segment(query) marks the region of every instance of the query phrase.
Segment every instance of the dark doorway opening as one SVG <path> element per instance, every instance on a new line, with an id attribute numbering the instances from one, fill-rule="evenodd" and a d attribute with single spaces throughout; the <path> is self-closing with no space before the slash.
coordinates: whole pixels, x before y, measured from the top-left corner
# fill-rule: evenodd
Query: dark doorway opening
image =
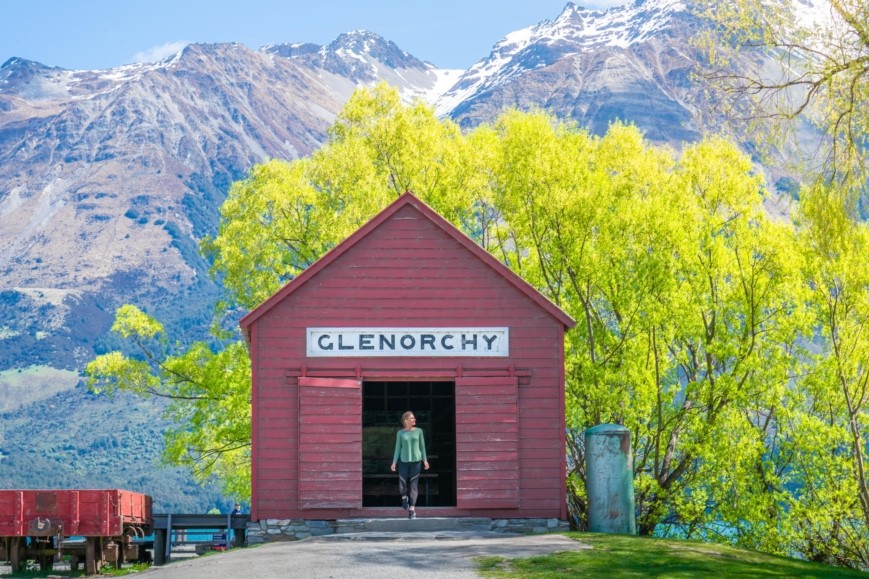
<path id="1" fill-rule="evenodd" d="M 397 430 L 401 428 L 400 417 L 407 410 L 413 411 L 417 419 L 417 427 L 423 429 L 430 468 L 420 477 L 418 506 L 456 506 L 455 382 L 431 381 L 364 381 L 362 388 L 363 507 L 390 506 L 400 506 L 397 475 L 390 471 Z"/>

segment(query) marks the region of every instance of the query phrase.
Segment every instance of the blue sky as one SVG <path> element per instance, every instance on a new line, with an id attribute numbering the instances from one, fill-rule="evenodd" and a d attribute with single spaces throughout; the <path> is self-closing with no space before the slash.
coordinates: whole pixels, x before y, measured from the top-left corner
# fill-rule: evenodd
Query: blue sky
<path id="1" fill-rule="evenodd" d="M 0 64 L 13 56 L 70 69 L 94 69 L 109 68 L 133 62 L 157 60 L 175 52 L 189 42 L 238 42 L 254 49 L 269 44 L 304 42 L 326 44 L 343 32 L 364 28 L 379 34 L 420 59 L 429 61 L 442 68 L 466 69 L 489 53 L 493 45 L 511 31 L 556 18 L 567 4 L 567 0 L 440 0 L 436 1 L 390 0 L 283 0 L 7 0 L 0 3 Z M 577 3 L 594 9 L 624 3 L 624 0 L 595 0 Z"/>

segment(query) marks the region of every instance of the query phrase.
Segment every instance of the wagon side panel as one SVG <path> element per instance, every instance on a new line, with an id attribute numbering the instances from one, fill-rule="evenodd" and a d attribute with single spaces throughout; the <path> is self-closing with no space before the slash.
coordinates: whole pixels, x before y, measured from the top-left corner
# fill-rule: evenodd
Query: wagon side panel
<path id="1" fill-rule="evenodd" d="M 140 526 L 152 526 L 151 496 L 131 491 L 118 490 L 118 502 L 120 506 L 120 512 L 121 524 Z"/>
<path id="2" fill-rule="evenodd" d="M 23 525 L 27 535 L 36 536 L 43 536 L 59 534 L 71 534 L 73 525 L 73 515 L 76 498 L 73 491 L 61 490 L 30 490 L 23 492 L 24 516 Z"/>
<path id="3" fill-rule="evenodd" d="M 47 536 L 61 534 L 71 534 L 75 532 L 71 491 L 45 490 L 0 490 L 0 536 Z"/>
<path id="4" fill-rule="evenodd" d="M 119 535 L 121 530 L 115 532 L 111 524 L 112 521 L 110 491 L 100 490 L 81 490 L 79 494 L 79 508 L 80 514 L 79 535 L 94 537 L 98 536 L 105 537 Z"/>
<path id="5" fill-rule="evenodd" d="M 24 536 L 23 521 L 24 512 L 23 507 L 23 491 L 11 490 L 0 490 L 0 536 L 5 537 L 13 537 Z"/>

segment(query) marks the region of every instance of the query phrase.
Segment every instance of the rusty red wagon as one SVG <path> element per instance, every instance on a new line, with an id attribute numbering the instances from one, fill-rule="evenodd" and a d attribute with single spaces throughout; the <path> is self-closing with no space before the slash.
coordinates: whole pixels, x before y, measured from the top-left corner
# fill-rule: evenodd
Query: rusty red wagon
<path id="1" fill-rule="evenodd" d="M 86 573 L 96 574 L 104 563 L 115 563 L 118 567 L 126 560 L 140 559 L 138 540 L 148 536 L 153 530 L 152 501 L 150 496 L 125 490 L 110 489 L 106 490 L 0 490 L 0 560 L 8 561 L 15 570 L 28 560 L 37 560 L 42 570 L 50 570 L 56 558 L 65 553 L 71 556 L 71 563 L 75 571 L 83 557 Z M 70 538 L 80 538 L 77 542 Z"/>

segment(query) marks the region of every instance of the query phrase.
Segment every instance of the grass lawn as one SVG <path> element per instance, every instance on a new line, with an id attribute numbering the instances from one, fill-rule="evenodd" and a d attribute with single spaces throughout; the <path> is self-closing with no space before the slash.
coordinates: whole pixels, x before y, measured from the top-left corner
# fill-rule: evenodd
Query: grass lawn
<path id="1" fill-rule="evenodd" d="M 500 557 L 483 557 L 478 559 L 478 570 L 484 577 L 561 578 L 567 577 L 612 578 L 640 578 L 757 577 L 852 578 L 869 579 L 869 574 L 799 560 L 753 552 L 725 546 L 695 542 L 590 533 L 569 533 L 565 535 L 593 548 L 586 550 L 522 559 L 508 559 Z"/>

